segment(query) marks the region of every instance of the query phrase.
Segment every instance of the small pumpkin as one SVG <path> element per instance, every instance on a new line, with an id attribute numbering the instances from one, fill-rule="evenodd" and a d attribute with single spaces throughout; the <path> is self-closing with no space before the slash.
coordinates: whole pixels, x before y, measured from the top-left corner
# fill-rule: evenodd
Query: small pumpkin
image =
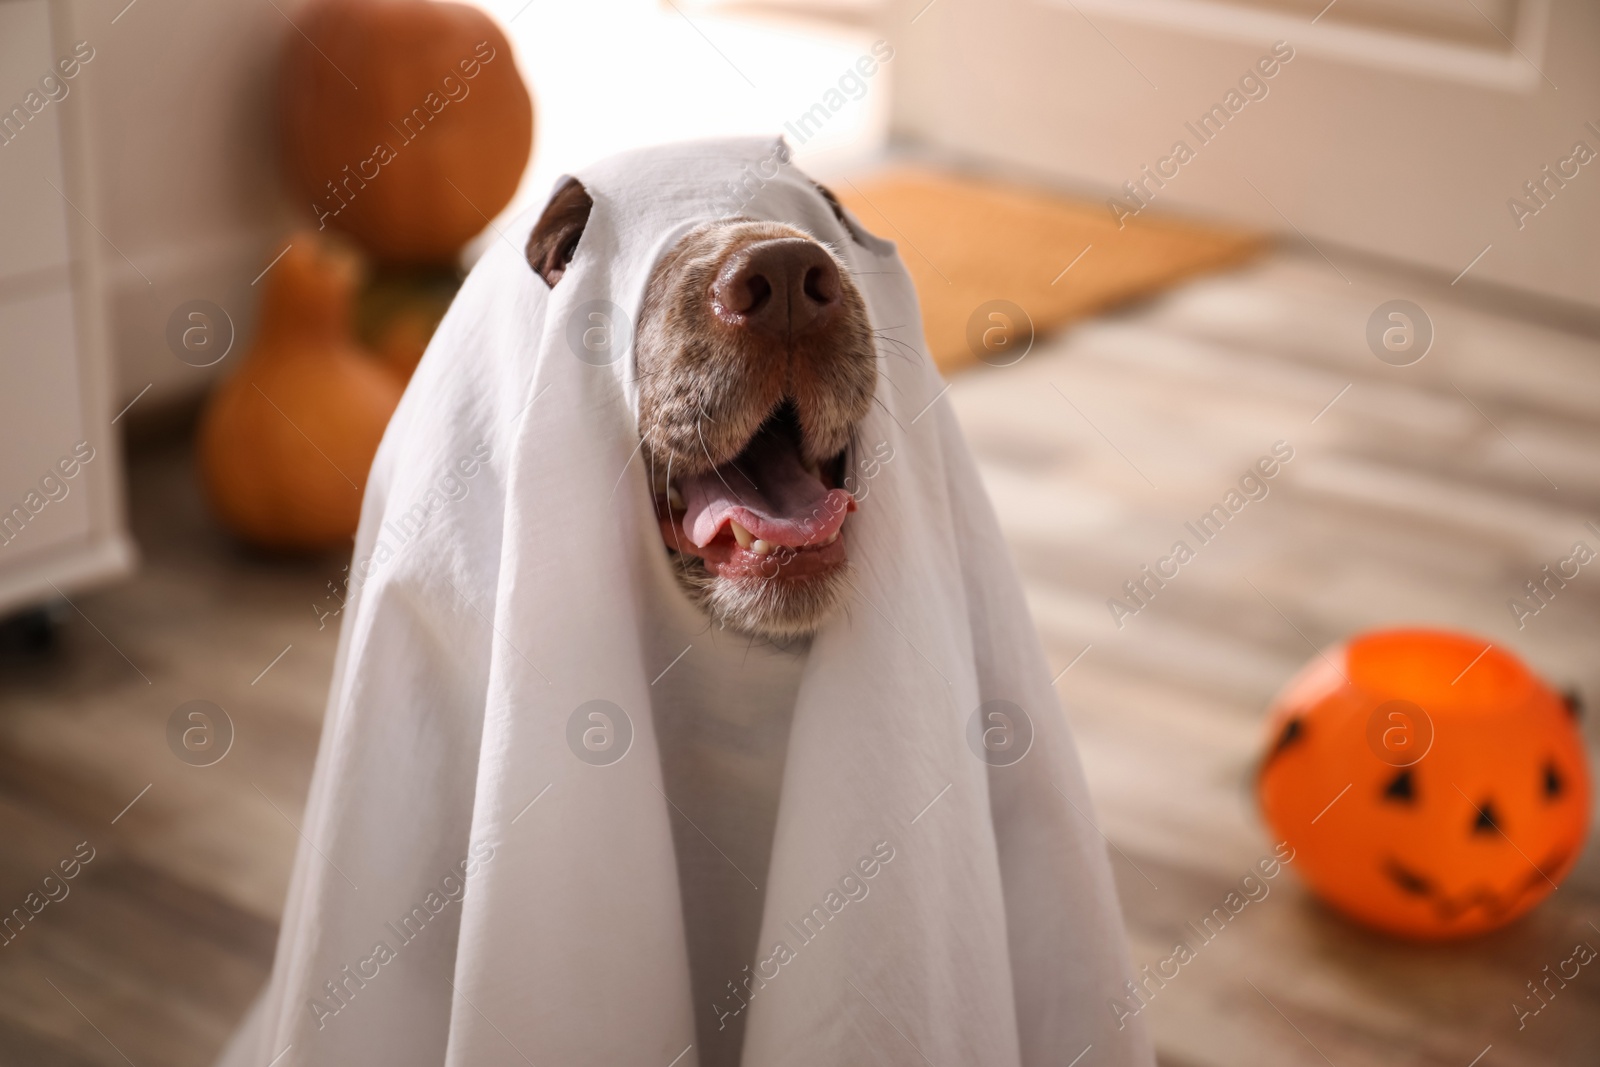
<path id="1" fill-rule="evenodd" d="M 356 299 L 356 331 L 359 342 L 393 372 L 402 383 L 408 381 L 462 282 L 462 275 L 453 269 L 411 268 L 377 270 L 362 288 Z"/>
<path id="2" fill-rule="evenodd" d="M 312 0 L 296 14 L 300 32 L 287 34 L 279 82 L 281 133 L 292 193 L 307 202 L 319 225 L 348 232 L 379 260 L 400 264 L 447 264 L 512 199 L 528 160 L 533 140 L 533 106 L 505 36 L 480 8 L 442 0 Z"/>
<path id="3" fill-rule="evenodd" d="M 361 272 L 356 257 L 307 232 L 292 237 L 289 249 L 267 274 L 256 342 L 233 372 L 211 395 L 201 421 L 198 444 L 202 481 L 215 514 L 240 538 L 260 547 L 277 550 L 313 550 L 345 546 L 357 529 L 364 482 L 385 428 L 404 388 L 395 375 L 354 344 L 352 330 L 352 299 Z"/>
<path id="4" fill-rule="evenodd" d="M 1295 867 L 1320 897 L 1342 913 L 1380 930 L 1414 939 L 1437 940 L 1477 934 L 1504 925 L 1535 906 L 1571 871 L 1584 845 L 1590 818 L 1590 773 L 1574 707 L 1510 653 L 1480 637 L 1438 630 L 1408 629 L 1366 633 L 1312 661 L 1281 693 L 1271 714 L 1269 751 L 1257 782 L 1262 809 L 1275 834 L 1295 848 Z"/>

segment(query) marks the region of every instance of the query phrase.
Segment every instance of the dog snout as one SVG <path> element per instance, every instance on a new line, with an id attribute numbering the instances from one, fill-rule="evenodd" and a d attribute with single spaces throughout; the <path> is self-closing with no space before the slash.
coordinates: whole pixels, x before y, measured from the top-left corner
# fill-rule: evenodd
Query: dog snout
<path id="1" fill-rule="evenodd" d="M 785 339 L 823 326 L 838 306 L 842 297 L 839 270 L 832 256 L 817 242 L 796 236 L 758 241 L 734 252 L 724 263 L 712 286 L 711 299 L 715 314 L 730 325 Z"/>

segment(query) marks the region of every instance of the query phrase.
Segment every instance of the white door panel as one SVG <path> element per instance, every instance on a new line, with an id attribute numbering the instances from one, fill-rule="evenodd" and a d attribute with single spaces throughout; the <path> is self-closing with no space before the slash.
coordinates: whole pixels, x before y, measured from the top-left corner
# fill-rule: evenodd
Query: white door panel
<path id="1" fill-rule="evenodd" d="M 84 79 L 64 77 L 59 64 L 83 37 L 74 31 L 74 12 L 64 0 L 0 0 L 0 613 L 28 606 L 127 571 L 134 554 L 123 527 L 120 454 L 111 408 L 110 370 L 105 345 L 98 267 L 104 239 L 89 221 L 97 212 L 92 170 L 80 120 Z M 97 26 L 104 26 L 104 11 L 95 11 Z"/>
<path id="2" fill-rule="evenodd" d="M 58 74 L 52 41 L 49 0 L 21 0 L 0 4 L 0 235 L 0 294 L 9 280 L 42 271 L 64 271 L 70 257 L 66 213 L 69 209 L 59 193 L 64 190 L 58 117 L 63 103 L 72 98 L 73 82 L 59 79 L 51 82 L 53 94 L 67 93 L 62 101 L 51 100 L 40 85 L 40 79 Z"/>
<path id="3" fill-rule="evenodd" d="M 66 543 L 83 541 L 90 534 L 89 477 L 105 455 L 100 451 L 86 464 L 76 462 L 74 446 L 88 438 L 78 404 L 80 392 L 71 292 L 64 288 L 0 303 L 0 330 L 6 358 L 0 361 L 0 566 L 13 566 L 21 559 Z M 69 479 L 59 465 L 76 472 Z"/>
<path id="4" fill-rule="evenodd" d="M 1149 209 L 1218 215 L 1317 243 L 1335 265 L 1349 249 L 1424 266 L 1453 278 L 1471 263 L 1471 277 L 1600 308 L 1600 163 L 1570 164 L 1576 142 L 1600 154 L 1600 5 L 1577 0 L 1405 0 L 1384 5 L 1274 0 L 973 0 L 897 0 L 887 19 L 907 44 L 897 48 L 896 132 L 959 154 L 1021 166 L 1103 197 L 1143 178 Z M 1295 57 L 1264 83 L 1266 93 L 1229 115 L 1224 131 L 1203 144 L 1186 127 L 1224 100 L 1279 39 L 1287 42 Z M 1187 141 L 1194 155 L 1159 187 L 1143 175 Z M 1516 214 L 1507 202 L 1516 197 L 1538 212 Z M 1541 201 L 1530 198 L 1526 183 L 1542 181 Z"/>

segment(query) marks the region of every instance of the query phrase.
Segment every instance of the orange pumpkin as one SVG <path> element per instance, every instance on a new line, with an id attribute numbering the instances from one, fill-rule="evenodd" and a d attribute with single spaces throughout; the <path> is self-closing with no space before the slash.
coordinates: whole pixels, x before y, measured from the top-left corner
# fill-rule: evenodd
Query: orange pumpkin
<path id="1" fill-rule="evenodd" d="M 1585 841 L 1590 817 L 1591 783 L 1575 709 L 1512 654 L 1479 637 L 1442 631 L 1412 629 L 1367 633 L 1311 662 L 1276 699 L 1270 722 L 1271 743 L 1258 780 L 1260 802 L 1272 831 L 1296 850 L 1295 866 L 1318 895 L 1340 912 L 1380 930 L 1415 939 L 1445 939 L 1480 933 L 1506 924 L 1541 901 L 1573 867 Z"/>
<path id="2" fill-rule="evenodd" d="M 437 0 L 314 0 L 296 13 L 300 32 L 288 33 L 279 84 L 282 136 L 292 192 L 309 206 L 319 225 L 349 232 L 379 260 L 401 264 L 447 264 L 512 199 L 529 156 L 533 137 L 533 107 L 507 40 L 491 18 L 477 7 Z"/>
<path id="3" fill-rule="evenodd" d="M 394 375 L 352 341 L 352 296 L 360 274 L 356 258 L 308 234 L 298 234 L 266 277 L 257 341 L 232 374 L 214 391 L 203 414 L 198 441 L 202 479 L 214 511 L 228 527 L 246 541 L 268 549 L 309 550 L 345 546 L 357 527 L 364 483 L 381 436 L 404 388 Z"/>

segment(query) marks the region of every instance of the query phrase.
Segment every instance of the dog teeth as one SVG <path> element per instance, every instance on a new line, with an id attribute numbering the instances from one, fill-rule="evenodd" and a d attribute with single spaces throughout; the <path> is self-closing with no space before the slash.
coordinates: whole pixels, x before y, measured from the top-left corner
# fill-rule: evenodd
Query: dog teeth
<path id="1" fill-rule="evenodd" d="M 669 507 L 675 510 L 681 510 L 685 507 L 682 495 L 677 486 L 669 484 L 666 493 Z"/>
<path id="2" fill-rule="evenodd" d="M 736 522 L 729 522 L 737 542 L 741 548 L 750 549 L 756 540 L 750 532 Z"/>
<path id="3" fill-rule="evenodd" d="M 764 540 L 757 539 L 752 544 L 750 549 L 758 555 L 765 556 L 771 552 L 773 546 Z"/>
<path id="4" fill-rule="evenodd" d="M 832 535 L 820 543 L 823 546 L 831 545 L 837 541 L 841 532 L 836 530 Z"/>

